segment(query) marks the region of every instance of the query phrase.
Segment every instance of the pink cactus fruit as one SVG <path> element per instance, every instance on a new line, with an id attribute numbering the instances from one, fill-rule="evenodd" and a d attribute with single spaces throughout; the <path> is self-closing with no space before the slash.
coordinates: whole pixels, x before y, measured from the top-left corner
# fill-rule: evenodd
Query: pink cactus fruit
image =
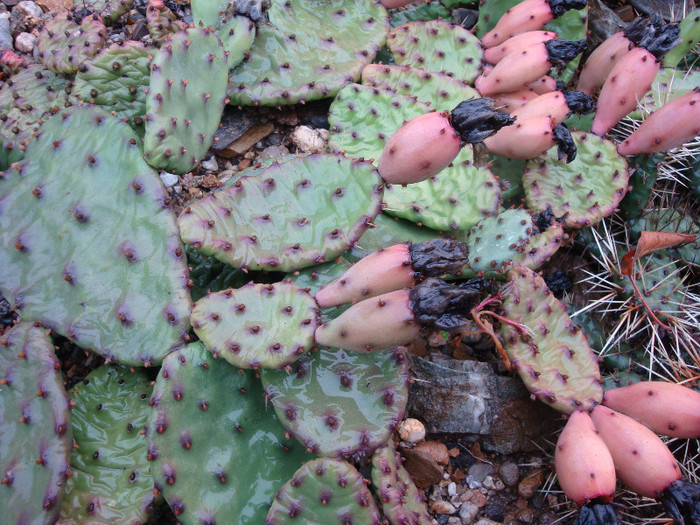
<path id="1" fill-rule="evenodd" d="M 568 498 L 580 505 L 597 498 L 601 502 L 607 503 L 611 502 L 616 486 L 616 477 L 613 459 L 604 442 L 598 434 L 588 413 L 581 411 L 576 411 L 571 414 L 557 441 L 555 452 L 555 467 L 560 486 Z"/>
<path id="2" fill-rule="evenodd" d="M 647 117 L 638 129 L 618 146 L 618 152 L 622 155 L 634 155 L 642 153 L 653 153 L 671 150 L 684 144 L 700 134 L 700 87 L 682 96 L 670 101 Z"/>
<path id="3" fill-rule="evenodd" d="M 560 160 L 566 158 L 568 163 L 576 157 L 575 146 L 568 130 L 562 125 L 557 125 L 551 116 L 537 116 L 516 121 L 514 125 L 502 129 L 493 136 L 485 139 L 484 143 L 490 152 L 514 159 L 531 159 L 543 154 L 554 145 L 558 145 Z"/>
<path id="4" fill-rule="evenodd" d="M 523 106 L 533 99 L 539 96 L 534 90 L 527 88 L 523 88 L 513 92 L 496 94 L 492 97 L 495 101 L 499 110 L 510 114 L 517 109 Z"/>
<path id="5" fill-rule="evenodd" d="M 366 299 L 388 292 L 412 286 L 415 282 L 413 269 L 410 263 L 409 244 L 398 244 L 373 253 L 365 257 L 353 265 L 339 278 L 321 287 L 315 296 L 317 302 L 320 307 L 329 307 Z"/>
<path id="6" fill-rule="evenodd" d="M 390 9 L 400 7 L 407 4 L 411 2 L 413 0 L 381 0 L 381 3 L 385 8 Z"/>
<path id="7" fill-rule="evenodd" d="M 394 184 L 408 184 L 422 181 L 434 176 L 448 166 L 454 159 L 461 149 L 461 139 L 458 133 L 451 126 L 448 112 L 431 112 L 417 117 L 403 124 L 389 139 L 379 160 L 378 169 L 380 176 L 387 182 Z"/>
<path id="8" fill-rule="evenodd" d="M 579 92 L 573 91 L 554 91 L 539 96 L 531 100 L 520 108 L 513 111 L 511 115 L 522 121 L 529 118 L 541 116 L 548 116 L 552 118 L 555 126 L 562 123 L 572 112 L 585 114 L 594 111 L 595 105 L 589 97 Z"/>
<path id="9" fill-rule="evenodd" d="M 543 31 L 529 31 L 513 36 L 498 46 L 490 47 L 484 51 L 484 59 L 491 64 L 496 64 L 508 54 L 519 51 L 534 44 L 557 38 L 557 33 L 550 31 Z"/>
<path id="10" fill-rule="evenodd" d="M 503 43 L 514 36 L 521 33 L 538 30 L 548 23 L 554 17 L 549 4 L 546 0 L 525 0 L 508 9 L 501 17 L 494 28 L 485 34 L 481 39 L 482 45 L 486 48 L 490 48 Z"/>
<path id="11" fill-rule="evenodd" d="M 415 321 L 408 288 L 384 294 L 356 303 L 335 319 L 318 327 L 315 333 L 316 344 L 356 351 L 367 351 L 384 349 L 406 344 L 417 337 L 420 331 L 420 326 Z"/>
<path id="12" fill-rule="evenodd" d="M 681 479 L 681 472 L 678 464 L 672 453 L 660 438 L 650 429 L 636 420 L 619 412 L 614 411 L 602 405 L 597 405 L 590 414 L 595 426 L 613 458 L 618 479 L 634 492 L 646 497 L 655 498 L 673 482 Z"/>
<path id="13" fill-rule="evenodd" d="M 630 51 L 633 45 L 625 36 L 621 30 L 607 39 L 596 48 L 590 55 L 582 67 L 576 89 L 589 95 L 593 95 L 596 91 L 602 87 L 606 79 L 619 59 Z"/>
<path id="14" fill-rule="evenodd" d="M 639 420 L 656 433 L 670 437 L 685 438 L 700 438 L 700 393 L 684 386 L 673 383 L 653 381 L 644 381 L 605 391 L 603 404 L 609 408 Z"/>
<path id="15" fill-rule="evenodd" d="M 548 75 L 544 75 L 536 80 L 525 85 L 527 88 L 532 89 L 536 94 L 540 95 L 555 91 L 557 90 L 557 84 L 556 80 L 552 77 Z"/>

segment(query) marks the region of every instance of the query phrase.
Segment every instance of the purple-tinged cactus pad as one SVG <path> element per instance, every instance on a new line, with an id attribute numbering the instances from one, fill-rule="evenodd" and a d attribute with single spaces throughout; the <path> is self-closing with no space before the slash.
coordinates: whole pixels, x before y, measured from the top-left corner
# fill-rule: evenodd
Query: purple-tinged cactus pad
<path id="1" fill-rule="evenodd" d="M 503 291 L 502 314 L 509 320 L 523 326 L 528 334 L 523 334 L 510 324 L 502 323 L 500 332 L 504 340 L 504 346 L 512 364 L 533 396 L 565 414 L 580 410 L 589 410 L 602 401 L 603 392 L 597 354 L 590 349 L 585 335 L 571 320 L 561 302 L 550 292 L 542 278 L 533 271 L 520 266 L 508 272 L 508 285 Z"/>
<path id="2" fill-rule="evenodd" d="M 350 464 L 340 460 L 322 458 L 305 463 L 283 487 L 277 494 L 265 521 L 266 525 L 320 524 L 327 525 L 377 525 L 381 522 L 379 510 L 361 474 Z"/>
<path id="3" fill-rule="evenodd" d="M 252 370 L 239 370 L 222 359 L 216 359 L 199 341 L 173 353 L 166 357 L 155 384 L 147 430 L 149 440 L 148 457 L 151 461 L 156 490 L 161 492 L 182 525 L 222 524 L 226 523 L 255 524 L 263 523 L 274 495 L 305 461 L 313 459 L 297 441 L 285 438 L 285 432 L 265 398 L 259 381 Z"/>
<path id="4" fill-rule="evenodd" d="M 69 465 L 68 461 L 72 446 L 72 438 L 69 416 L 69 402 L 64 386 L 59 364 L 54 353 L 53 345 L 45 330 L 26 323 L 15 326 L 0 338 L 0 522 L 8 524 L 55 524 L 59 512 Z"/>
<path id="5" fill-rule="evenodd" d="M 254 176 L 241 177 L 228 187 L 193 204 L 180 215 L 179 222 L 182 239 L 204 253 L 239 268 L 284 271 L 291 271 L 335 258 L 357 241 L 372 220 L 380 211 L 383 188 L 381 179 L 371 163 L 336 155 L 311 155 L 276 164 Z"/>
<path id="6" fill-rule="evenodd" d="M 271 284 L 260 284 L 250 283 L 238 289 L 229 289 L 207 295 L 199 300 L 193 309 L 191 322 L 195 332 L 206 347 L 217 357 L 222 357 L 233 365 L 243 368 L 283 368 L 295 361 L 313 346 L 315 330 L 319 323 L 318 307 L 312 296 L 297 286 L 283 282 Z"/>
<path id="7" fill-rule="evenodd" d="M 523 178 L 523 185 L 528 207 L 537 212 L 545 212 L 549 207 L 556 217 L 564 216 L 564 223 L 567 228 L 580 228 L 595 224 L 615 211 L 628 189 L 629 173 L 626 159 L 618 153 L 615 144 L 594 134 L 575 130 L 572 134 L 578 155 L 571 163 L 558 160 L 556 149 L 552 149 L 544 155 L 527 162 Z"/>
<path id="8" fill-rule="evenodd" d="M 97 54 L 104 46 L 107 36 L 107 31 L 99 15 L 89 15 L 80 20 L 70 11 L 59 14 L 47 22 L 39 35 L 37 43 L 38 55 L 41 62 L 54 72 L 66 74 L 72 74 L 78 71 L 81 65 Z"/>
<path id="9" fill-rule="evenodd" d="M 262 370 L 261 376 L 265 390 L 285 428 L 311 451 L 319 455 L 337 457 L 350 456 L 358 452 L 368 453 L 385 444 L 404 415 L 408 393 L 408 371 L 402 348 L 361 354 L 337 349 L 322 348 L 316 352 L 306 354 L 292 365 L 292 371 Z"/>
<path id="10" fill-rule="evenodd" d="M 401 458 L 397 452 L 393 441 L 390 440 L 386 447 L 379 448 L 372 456 L 372 470 L 371 474 L 373 489 L 381 504 L 382 510 L 391 525 L 433 525 L 434 521 L 430 516 L 424 499 L 413 482 L 407 470 L 403 467 Z"/>
<path id="11" fill-rule="evenodd" d="M 76 448 L 72 451 L 70 460 L 72 475 L 66 482 L 64 499 L 61 508 L 60 521 L 62 525 L 79 525 L 87 523 L 138 525 L 145 522 L 153 507 L 153 477 L 146 457 L 148 441 L 143 431 L 150 411 L 149 403 L 153 389 L 149 378 L 143 368 L 130 371 L 128 367 L 105 365 L 91 372 L 85 380 L 75 386 L 69 393 L 72 400 L 71 425 Z"/>
<path id="12" fill-rule="evenodd" d="M 179 239 L 175 218 L 165 203 L 167 194 L 156 172 L 144 162 L 139 147 L 139 139 L 129 126 L 95 106 L 70 108 L 55 115 L 44 124 L 40 136 L 28 145 L 25 160 L 16 170 L 9 170 L 0 180 L 0 259 L 0 291 L 14 306 L 23 320 L 38 321 L 87 349 L 92 349 L 108 358 L 134 365 L 158 364 L 164 355 L 184 341 L 189 327 L 190 304 L 184 248 Z"/>

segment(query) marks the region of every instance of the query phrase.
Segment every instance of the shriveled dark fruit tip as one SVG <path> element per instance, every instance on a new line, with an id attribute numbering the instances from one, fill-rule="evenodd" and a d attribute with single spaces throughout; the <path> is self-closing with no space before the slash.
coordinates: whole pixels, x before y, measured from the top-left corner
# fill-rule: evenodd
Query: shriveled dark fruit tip
<path id="1" fill-rule="evenodd" d="M 568 164 L 576 158 L 577 154 L 576 146 L 569 130 L 564 124 L 558 124 L 553 131 L 554 139 L 557 144 L 558 159 Z"/>
<path id="2" fill-rule="evenodd" d="M 515 123 L 515 118 L 505 113 L 494 110 L 495 102 L 489 98 L 479 98 L 470 100 L 463 101 L 454 108 L 450 113 L 450 122 L 452 126 L 457 132 L 465 143 L 478 143 L 491 136 L 503 127 Z"/>
<path id="3" fill-rule="evenodd" d="M 662 26 L 663 25 L 663 21 L 657 14 L 652 17 L 637 17 L 624 28 L 623 32 L 626 38 L 637 46 L 639 46 L 649 31 Z"/>
<path id="4" fill-rule="evenodd" d="M 586 94 L 579 91 L 567 90 L 563 90 L 563 94 L 570 111 L 577 114 L 589 114 L 595 111 L 596 107 L 596 104 L 594 100 Z"/>
<path id="5" fill-rule="evenodd" d="M 411 289 L 409 297 L 416 321 L 422 326 L 433 326 L 439 329 L 450 330 L 456 329 L 467 324 L 470 310 L 478 303 L 482 292 L 488 287 L 488 282 L 480 278 L 473 279 L 457 285 L 448 283 L 439 279 L 430 278 Z"/>
<path id="6" fill-rule="evenodd" d="M 690 524 L 700 523 L 700 485 L 680 479 L 673 482 L 661 493 L 661 502 L 665 512 L 679 524 L 691 525 Z"/>
<path id="7" fill-rule="evenodd" d="M 580 507 L 578 516 L 573 525 L 617 525 L 619 523 L 612 504 L 606 504 L 598 503 L 595 500 Z"/>
<path id="8" fill-rule="evenodd" d="M 680 25 L 677 21 L 658 27 L 648 26 L 647 31 L 638 46 L 645 48 L 659 61 L 672 49 L 675 47 L 678 42 L 680 34 Z"/>
<path id="9" fill-rule="evenodd" d="M 585 8 L 587 5 L 587 0 L 547 0 L 548 5 L 549 3 L 550 10 L 554 18 L 557 18 L 561 16 L 565 13 L 570 10 L 579 10 Z"/>
<path id="10" fill-rule="evenodd" d="M 552 39 L 544 43 L 548 56 L 548 61 L 559 70 L 563 69 L 572 60 L 579 54 L 588 48 L 587 40 L 569 41 L 557 39 Z"/>
<path id="11" fill-rule="evenodd" d="M 462 268 L 468 263 L 469 248 L 466 242 L 459 241 L 441 238 L 438 238 L 420 243 L 409 245 L 410 263 L 414 271 L 418 272 L 425 277 L 436 277 L 447 274 L 452 275 L 459 273 Z"/>

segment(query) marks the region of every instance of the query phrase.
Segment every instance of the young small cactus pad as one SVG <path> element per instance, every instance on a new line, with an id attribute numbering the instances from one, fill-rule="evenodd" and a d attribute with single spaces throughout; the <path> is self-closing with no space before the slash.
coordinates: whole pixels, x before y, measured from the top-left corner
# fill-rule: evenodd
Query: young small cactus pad
<path id="1" fill-rule="evenodd" d="M 579 228 L 593 224 L 612 214 L 626 193 L 629 180 L 629 173 L 626 159 L 617 153 L 615 144 L 594 134 L 583 132 L 571 132 L 578 152 L 576 159 L 568 163 L 558 160 L 555 152 L 551 151 L 542 157 L 531 160 L 526 165 L 523 181 L 527 204 L 533 211 L 542 212 L 550 208 L 556 217 L 564 216 L 565 225 L 569 228 Z"/>
<path id="2" fill-rule="evenodd" d="M 283 487 L 277 494 L 265 521 L 266 525 L 306 524 L 343 525 L 347 524 L 360 525 L 379 525 L 381 521 L 379 510 L 361 474 L 350 464 L 340 460 L 322 458 L 305 463 Z"/>
<path id="3" fill-rule="evenodd" d="M 82 64 L 97 54 L 104 45 L 107 37 L 107 31 L 99 15 L 89 15 L 80 20 L 71 12 L 67 11 L 59 14 L 45 24 L 43 29 L 39 34 L 37 43 L 38 55 L 43 64 L 56 73 L 71 74 L 77 72 Z"/>
<path id="4" fill-rule="evenodd" d="M 396 64 L 423 68 L 428 71 L 437 72 L 443 72 L 459 80 L 471 83 L 478 77 L 482 70 L 483 49 L 478 39 L 471 32 L 460 26 L 437 20 L 423 22 L 411 22 L 395 28 L 389 34 L 387 40 L 387 46 L 393 54 Z"/>
<path id="5" fill-rule="evenodd" d="M 170 172 L 183 174 L 191 170 L 204 156 L 211 145 L 226 103 L 226 91 L 228 84 L 228 59 L 220 40 L 215 36 L 211 28 L 190 28 L 167 39 L 153 60 L 149 87 L 146 99 L 146 132 L 144 138 L 144 156 L 147 162 L 153 166 Z"/>
<path id="6" fill-rule="evenodd" d="M 388 16 L 386 10 L 377 2 L 369 0 L 289 0 L 273 2 L 267 14 L 271 23 L 260 26 L 249 56 L 233 73 L 229 93 L 232 104 L 249 105 L 284 105 L 331 97 L 348 82 L 359 79 L 363 66 L 373 59 L 385 41 L 388 28 Z"/>
<path id="7" fill-rule="evenodd" d="M 60 507 L 67 473 L 72 442 L 69 418 L 69 401 L 64 388 L 59 364 L 54 353 L 52 342 L 43 329 L 24 323 L 15 326 L 0 338 L 0 413 L 2 417 L 2 428 L 0 432 L 0 505 L 4 524 L 55 523 Z"/>
<path id="8" fill-rule="evenodd" d="M 79 525 L 93 520 L 102 524 L 144 523 L 153 508 L 153 478 L 146 458 L 148 441 L 143 433 L 150 410 L 149 406 L 152 390 L 150 380 L 143 369 L 131 371 L 126 367 L 105 365 L 91 372 L 86 379 L 71 390 L 70 395 L 72 401 L 71 424 L 75 446 L 70 458 L 72 475 L 66 482 L 66 491 L 61 508 L 60 522 L 64 525 Z"/>
<path id="9" fill-rule="evenodd" d="M 374 490 L 381 503 L 383 512 L 392 525 L 412 524 L 417 525 L 433 525 L 433 521 L 428 512 L 424 499 L 413 482 L 407 470 L 403 467 L 401 458 L 397 452 L 394 443 L 390 440 L 386 447 L 379 448 L 372 456 L 372 482 Z"/>
<path id="10" fill-rule="evenodd" d="M 521 267 L 508 272 L 508 285 L 503 292 L 504 298 L 502 306 L 504 317 L 526 329 L 526 335 L 511 324 L 501 323 L 501 333 L 505 342 L 504 346 L 514 367 L 533 396 L 560 411 L 570 413 L 579 410 L 588 410 L 602 401 L 603 393 L 597 355 L 590 348 L 582 331 L 571 321 L 562 303 L 553 296 L 540 276 L 531 270 Z"/>
<path id="11" fill-rule="evenodd" d="M 350 456 L 358 452 L 368 453 L 385 444 L 404 415 L 408 394 L 408 370 L 402 348 L 363 354 L 334 349 L 321 348 L 318 352 L 307 353 L 292 365 L 292 373 L 266 369 L 260 372 L 266 393 L 284 427 L 313 453 L 325 456 Z"/>
<path id="12" fill-rule="evenodd" d="M 312 459 L 295 440 L 287 438 L 273 411 L 267 406 L 260 384 L 253 371 L 239 371 L 222 359 L 217 359 L 200 343 L 194 343 L 169 355 L 164 361 L 156 382 L 151 403 L 153 408 L 148 420 L 147 434 L 149 438 L 148 457 L 151 461 L 156 488 L 165 498 L 182 525 L 196 525 L 220 523 L 263 523 L 274 495 L 306 459 Z"/>
<path id="13" fill-rule="evenodd" d="M 279 282 L 272 284 L 257 284 L 251 283 L 236 290 L 230 289 L 206 296 L 198 301 L 192 312 L 191 322 L 195 332 L 208 349 L 216 356 L 221 356 L 233 365 L 243 368 L 282 368 L 289 365 L 312 347 L 314 342 L 314 332 L 318 324 L 318 308 L 313 298 L 302 289 L 289 283 Z"/>
<path id="14" fill-rule="evenodd" d="M 143 161 L 138 145 L 138 138 L 129 126 L 93 106 L 71 108 L 57 114 L 43 125 L 41 135 L 28 145 L 24 163 L 16 170 L 8 171 L 0 181 L 0 228 L 4 233 L 0 238 L 0 264 L 5 270 L 0 277 L 0 289 L 24 320 L 39 321 L 83 347 L 92 349 L 108 358 L 135 365 L 157 364 L 168 351 L 181 343 L 188 329 L 190 308 L 184 249 L 179 239 L 175 219 L 165 205 L 166 193 L 156 172 Z"/>
<path id="15" fill-rule="evenodd" d="M 281 271 L 290 271 L 332 259 L 354 244 L 380 210 L 383 189 L 378 174 L 370 163 L 348 158 L 341 155 L 311 155 L 276 164 L 257 175 L 241 177 L 226 189 L 206 197 L 185 210 L 178 219 L 183 240 L 205 253 L 234 266 L 246 269 L 267 269 Z"/>

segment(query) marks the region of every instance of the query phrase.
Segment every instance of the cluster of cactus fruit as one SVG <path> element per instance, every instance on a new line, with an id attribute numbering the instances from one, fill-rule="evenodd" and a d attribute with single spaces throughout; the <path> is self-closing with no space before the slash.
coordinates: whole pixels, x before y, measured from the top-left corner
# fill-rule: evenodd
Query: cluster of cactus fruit
<path id="1" fill-rule="evenodd" d="M 617 523 L 611 503 L 618 479 L 636 493 L 661 501 L 667 514 L 682 525 L 700 521 L 700 489 L 682 478 L 680 466 L 658 434 L 683 439 L 700 437 L 700 393 L 676 384 L 650 381 L 604 391 L 597 355 L 537 271 L 567 240 L 623 208 L 641 221 L 648 192 L 625 198 L 635 176 L 626 157 L 680 148 L 700 133 L 700 90 L 692 87 L 655 111 L 624 140 L 609 132 L 650 90 L 662 64 L 674 68 L 699 39 L 697 9 L 679 24 L 641 18 L 592 52 L 579 73 L 577 90 L 567 89 L 585 43 L 585 0 L 484 1 L 476 34 L 444 20 L 409 22 L 389 30 L 394 0 L 191 1 L 194 24 L 183 25 L 162 0 L 149 0 L 145 9 L 151 43 L 129 42 L 107 45 L 107 30 L 135 6 L 132 0 L 107 0 L 51 18 L 39 34 L 37 64 L 12 63 L 15 71 L 0 91 L 0 267 L 0 290 L 19 318 L 0 338 L 0 505 L 5 523 L 144 523 L 162 495 L 181 524 L 432 523 L 427 507 L 402 464 L 391 436 L 406 412 L 409 375 L 404 346 L 434 330 L 458 335 L 473 321 L 491 336 L 508 369 L 517 372 L 534 397 L 569 416 L 554 453 L 556 470 L 564 494 L 581 506 L 579 523 Z M 174 217 L 157 170 L 187 174 L 206 157 L 226 104 L 279 106 L 331 97 L 329 153 L 274 159 L 249 168 Z M 55 333 L 108 361 L 66 394 L 49 334 Z M 646 306 L 653 321 L 667 322 L 657 307 L 680 290 L 639 289 L 635 273 L 621 272 L 620 289 Z M 502 208 L 507 179 L 528 207 Z M 593 115 L 586 131 L 571 114 Z M 389 64 L 372 64 L 384 44 Z M 146 367 L 160 367 L 154 382 Z M 653 255 L 674 262 L 670 251 Z M 633 253 L 629 264 L 650 253 Z"/>

